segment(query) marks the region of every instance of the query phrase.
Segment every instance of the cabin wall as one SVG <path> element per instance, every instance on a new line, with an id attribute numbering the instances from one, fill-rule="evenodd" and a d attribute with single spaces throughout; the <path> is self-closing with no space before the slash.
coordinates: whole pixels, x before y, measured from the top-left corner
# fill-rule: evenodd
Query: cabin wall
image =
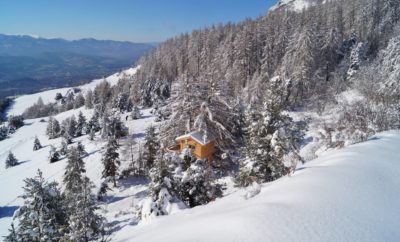
<path id="1" fill-rule="evenodd" d="M 185 149 L 188 146 L 192 146 L 195 148 L 193 153 L 194 153 L 195 156 L 201 159 L 207 159 L 210 161 L 214 160 L 213 159 L 214 147 L 214 142 L 212 142 L 204 146 L 201 145 L 192 139 L 190 138 L 186 140 L 180 140 L 179 144 L 181 150 Z"/>

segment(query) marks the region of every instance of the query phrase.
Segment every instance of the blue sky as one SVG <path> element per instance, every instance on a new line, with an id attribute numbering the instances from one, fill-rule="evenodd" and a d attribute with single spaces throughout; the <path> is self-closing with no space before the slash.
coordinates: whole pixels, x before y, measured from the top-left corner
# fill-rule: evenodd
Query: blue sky
<path id="1" fill-rule="evenodd" d="M 95 0 L 0 0 L 0 33 L 13 34 L 30 34 L 48 38 L 59 37 L 69 39 L 76 39 L 90 37 L 102 39 L 124 40 L 138 42 L 158 42 L 181 33 L 218 23 L 237 22 L 249 17 L 254 18 L 265 13 L 277 0 Z"/>

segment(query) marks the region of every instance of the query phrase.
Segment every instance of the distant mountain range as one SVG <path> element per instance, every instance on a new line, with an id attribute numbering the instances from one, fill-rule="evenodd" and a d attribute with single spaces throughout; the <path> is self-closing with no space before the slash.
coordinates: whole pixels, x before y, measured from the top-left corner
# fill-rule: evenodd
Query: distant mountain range
<path id="1" fill-rule="evenodd" d="M 10 35 L 0 34 L 0 98 L 8 96 L 34 92 L 43 89 L 68 86 L 87 80 L 104 76 L 119 70 L 134 65 L 140 56 L 154 48 L 157 44 L 149 43 L 135 43 L 124 41 L 98 40 L 92 38 L 68 41 L 64 39 L 48 39 L 35 37 L 27 35 Z"/>

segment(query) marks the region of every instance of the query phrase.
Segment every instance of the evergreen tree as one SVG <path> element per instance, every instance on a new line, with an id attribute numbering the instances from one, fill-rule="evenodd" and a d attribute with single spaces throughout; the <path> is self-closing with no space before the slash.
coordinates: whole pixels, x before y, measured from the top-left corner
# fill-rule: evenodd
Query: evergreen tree
<path id="1" fill-rule="evenodd" d="M 91 132 L 95 132 L 94 133 L 102 129 L 101 128 L 99 121 L 99 116 L 97 112 L 91 117 L 91 118 L 88 122 L 86 126 L 86 134 L 90 134 Z"/>
<path id="2" fill-rule="evenodd" d="M 56 182 L 47 183 L 43 177 L 40 169 L 34 178 L 29 178 L 25 179 L 24 194 L 20 197 L 24 200 L 23 204 L 15 214 L 14 219 L 18 219 L 18 227 L 16 231 L 17 237 L 19 241 L 31 241 L 35 242 L 48 241 L 60 241 L 66 227 L 66 218 L 63 205 L 63 199 L 57 184 Z"/>
<path id="3" fill-rule="evenodd" d="M 8 135 L 8 128 L 7 130 L 6 126 L 0 126 L 0 141 L 6 139 Z"/>
<path id="4" fill-rule="evenodd" d="M 88 109 L 92 109 L 93 107 L 93 93 L 91 89 L 89 89 L 86 94 L 85 99 L 85 107 Z"/>
<path id="5" fill-rule="evenodd" d="M 79 154 L 80 158 L 81 156 L 82 158 L 87 156 L 88 154 L 85 149 L 84 145 L 80 142 L 78 142 L 77 146 L 77 150 Z"/>
<path id="6" fill-rule="evenodd" d="M 203 160 L 198 159 L 197 161 L 195 158 L 195 161 L 191 163 L 188 169 L 184 171 L 180 181 L 180 184 L 178 193 L 179 198 L 187 204 L 188 206 L 193 207 L 206 204 L 222 194 L 220 187 L 214 183 L 212 171 L 208 164 Z"/>
<path id="7" fill-rule="evenodd" d="M 84 163 L 81 157 L 77 148 L 73 147 L 72 148 L 68 150 L 68 155 L 67 153 L 68 159 L 66 169 L 64 174 L 63 181 L 65 188 L 64 192 L 67 199 L 69 199 L 73 200 L 75 195 L 80 192 L 81 187 L 83 182 L 83 178 L 82 173 L 86 172 L 85 171 Z"/>
<path id="8" fill-rule="evenodd" d="M 146 129 L 145 136 L 145 144 L 144 142 L 142 157 L 144 166 L 147 172 L 153 167 L 155 160 L 156 155 L 159 149 L 160 149 L 157 134 L 155 128 L 156 127 L 151 126 Z"/>
<path id="9" fill-rule="evenodd" d="M 151 211 L 142 211 L 144 214 L 141 216 L 145 216 L 156 215 L 154 216 L 168 215 L 168 210 L 167 212 L 168 205 L 172 202 L 174 193 L 173 188 L 174 190 L 174 181 L 172 173 L 168 166 L 169 161 L 161 149 L 157 154 L 154 167 L 150 169 L 149 174 L 150 179 L 149 190 L 149 195 L 152 200 Z"/>
<path id="10" fill-rule="evenodd" d="M 84 129 L 86 126 L 86 120 L 85 116 L 83 116 L 82 112 L 79 112 L 78 117 L 77 125 L 76 126 L 76 130 L 75 134 L 77 137 L 82 136 Z"/>
<path id="11" fill-rule="evenodd" d="M 52 146 L 49 153 L 49 159 L 50 163 L 52 163 L 56 162 L 60 160 L 60 155 L 59 153 L 54 146 Z"/>
<path id="12" fill-rule="evenodd" d="M 68 154 L 68 142 L 64 137 L 61 143 L 59 153 L 64 156 Z"/>
<path id="13" fill-rule="evenodd" d="M 64 236 L 67 240 L 87 242 L 90 241 L 97 241 L 103 233 L 104 222 L 104 218 L 96 213 L 97 208 L 96 201 L 91 191 L 94 186 L 87 177 L 83 177 L 83 181 L 80 185 L 79 192 L 74 193 L 74 198 L 72 203 L 74 208 L 69 215 L 68 224 L 69 222 L 69 233 Z"/>
<path id="14" fill-rule="evenodd" d="M 136 106 L 134 106 L 132 110 L 131 116 L 133 120 L 139 119 L 143 116 L 142 115 L 139 108 Z"/>
<path id="15" fill-rule="evenodd" d="M 89 140 L 93 141 L 95 136 L 95 130 L 94 129 L 90 129 L 89 138 Z"/>
<path id="16" fill-rule="evenodd" d="M 7 168 L 12 167 L 18 165 L 18 161 L 17 159 L 11 151 L 10 151 L 5 162 L 5 167 Z"/>
<path id="17" fill-rule="evenodd" d="M 295 166 L 297 162 L 302 160 L 298 153 L 298 146 L 304 135 L 302 130 L 304 127 L 300 126 L 291 119 L 284 110 L 287 104 L 287 94 L 284 87 L 285 84 L 276 79 L 272 83 L 268 90 L 265 103 L 261 107 L 252 110 L 248 113 L 247 118 L 246 151 L 246 159 L 243 163 L 239 174 L 236 180 L 237 186 L 245 186 L 250 184 L 252 179 L 254 179 L 259 182 L 272 181 L 286 174 L 288 170 L 285 165 L 287 160 L 291 163 L 290 165 Z"/>
<path id="18" fill-rule="evenodd" d="M 46 128 L 46 133 L 49 137 L 49 139 L 51 139 L 58 138 L 60 134 L 61 129 L 58 120 L 50 116 L 48 121 L 47 130 Z"/>
<path id="19" fill-rule="evenodd" d="M 21 241 L 18 237 L 17 231 L 15 229 L 14 222 L 13 224 L 12 222 L 11 227 L 9 230 L 9 234 L 4 238 L 4 242 L 17 242 Z"/>
<path id="20" fill-rule="evenodd" d="M 115 188 L 116 186 L 116 177 L 118 174 L 118 166 L 120 165 L 119 156 L 118 151 L 117 153 L 118 145 L 114 138 L 110 137 L 107 144 L 105 153 L 104 154 L 102 159 L 103 165 L 104 166 L 102 174 L 102 178 L 106 178 L 110 177 L 113 182 Z"/>
<path id="21" fill-rule="evenodd" d="M 36 137 L 35 137 L 33 149 L 34 151 L 38 150 L 42 148 L 42 146 L 38 138 Z"/>
<path id="22" fill-rule="evenodd" d="M 66 127 L 66 132 L 70 138 L 71 139 L 77 136 L 77 124 L 76 119 L 74 115 L 72 115 L 68 120 L 67 118 Z"/>

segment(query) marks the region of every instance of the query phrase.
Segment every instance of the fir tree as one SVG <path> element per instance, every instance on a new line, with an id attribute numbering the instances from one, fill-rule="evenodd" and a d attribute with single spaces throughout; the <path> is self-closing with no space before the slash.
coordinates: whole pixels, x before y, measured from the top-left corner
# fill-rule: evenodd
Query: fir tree
<path id="1" fill-rule="evenodd" d="M 149 176 L 151 181 L 149 185 L 149 195 L 152 200 L 151 211 L 143 211 L 143 216 L 148 216 L 152 214 L 156 216 L 167 215 L 168 213 L 167 208 L 173 199 L 174 191 L 173 192 L 174 186 L 173 181 L 174 183 L 173 175 L 168 166 L 169 161 L 161 149 L 157 154 L 154 167 L 149 170 Z"/>
<path id="2" fill-rule="evenodd" d="M 85 126 L 86 128 L 86 120 L 85 116 L 83 116 L 82 112 L 79 112 L 78 117 L 77 125 L 76 126 L 76 130 L 75 134 L 77 137 L 82 136 L 82 135 L 84 131 Z"/>
<path id="3" fill-rule="evenodd" d="M 34 151 L 38 150 L 42 148 L 42 146 L 38 138 L 36 137 L 35 137 L 33 149 Z"/>
<path id="4" fill-rule="evenodd" d="M 115 139 L 111 137 L 108 141 L 105 152 L 102 159 L 103 165 L 104 166 L 102 174 L 102 178 L 106 178 L 110 177 L 113 182 L 115 188 L 116 186 L 116 177 L 118 174 L 118 166 L 120 165 L 119 156 L 118 151 L 117 153 L 118 146 Z"/>
<path id="5" fill-rule="evenodd" d="M 6 126 L 0 126 L 0 141 L 6 139 L 8 135 L 8 128 L 7 130 Z"/>
<path id="6" fill-rule="evenodd" d="M 77 146 L 77 150 L 79 154 L 80 158 L 81 156 L 82 158 L 87 156 L 88 154 L 85 149 L 84 145 L 80 142 L 78 142 Z"/>
<path id="7" fill-rule="evenodd" d="M 139 119 L 143 116 L 142 115 L 139 108 L 136 106 L 134 106 L 132 110 L 131 116 L 133 120 Z"/>
<path id="8" fill-rule="evenodd" d="M 56 162 L 60 160 L 60 155 L 59 153 L 54 146 L 52 146 L 49 153 L 49 159 L 50 163 L 52 163 Z"/>
<path id="9" fill-rule="evenodd" d="M 96 132 L 102 129 L 99 123 L 99 116 L 97 112 L 91 117 L 91 118 L 88 122 L 86 126 L 86 134 L 90 134 L 90 132 Z"/>
<path id="10" fill-rule="evenodd" d="M 17 231 L 15 229 L 14 222 L 13 224 L 12 222 L 11 227 L 9 230 L 9 234 L 4 238 L 4 242 L 17 242 L 21 241 L 18 237 Z"/>
<path id="11" fill-rule="evenodd" d="M 39 170 L 36 176 L 32 178 L 25 179 L 24 193 L 21 197 L 24 202 L 23 204 L 16 213 L 14 219 L 18 219 L 18 228 L 16 232 L 19 241 L 31 241 L 35 242 L 46 241 L 60 241 L 62 235 L 66 226 L 65 216 L 63 204 L 63 199 L 56 182 L 47 183 L 43 177 L 41 171 Z"/>
<path id="12" fill-rule="evenodd" d="M 18 165 L 18 161 L 17 159 L 11 151 L 10 151 L 7 158 L 5 162 L 5 167 L 7 168 L 12 167 Z"/>
<path id="13" fill-rule="evenodd" d="M 251 184 L 250 180 L 254 180 L 260 182 L 272 181 L 288 173 L 288 170 L 285 164 L 287 159 L 295 166 L 297 162 L 302 160 L 298 153 L 298 146 L 304 134 L 302 130 L 304 127 L 300 126 L 290 117 L 284 111 L 287 104 L 287 98 L 288 94 L 283 83 L 278 79 L 271 82 L 271 86 L 268 89 L 267 97 L 265 103 L 260 107 L 256 109 L 250 110 L 247 116 L 246 153 L 246 159 L 243 163 L 239 174 L 236 180 L 237 186 L 245 186 Z"/>
<path id="14" fill-rule="evenodd" d="M 96 213 L 97 207 L 95 198 L 91 191 L 94 186 L 87 177 L 83 177 L 83 181 L 80 185 L 79 192 L 75 193 L 74 194 L 73 202 L 72 203 L 74 208 L 69 215 L 68 224 L 69 222 L 69 233 L 64 236 L 67 240 L 87 242 L 90 241 L 95 241 L 100 238 L 100 237 L 103 232 L 104 222 L 104 218 Z"/>
<path id="15" fill-rule="evenodd" d="M 81 157 L 77 148 L 73 147 L 72 148 L 68 150 L 68 159 L 66 169 L 64 174 L 63 181 L 65 187 L 65 191 L 64 192 L 67 198 L 67 199 L 71 199 L 73 200 L 75 195 L 80 191 L 83 181 L 83 177 L 82 175 L 85 171 L 84 163 Z"/>
<path id="16" fill-rule="evenodd" d="M 48 123 L 46 131 L 46 133 L 49 137 L 49 139 L 53 139 L 59 137 L 61 129 L 60 126 L 59 122 L 55 118 L 51 117 L 49 117 Z"/>
<path id="17" fill-rule="evenodd" d="M 157 152 L 159 149 L 159 144 L 157 134 L 155 128 L 151 126 L 146 129 L 145 137 L 145 141 L 142 155 L 143 163 L 147 171 L 148 171 L 153 167 L 155 159 Z"/>

